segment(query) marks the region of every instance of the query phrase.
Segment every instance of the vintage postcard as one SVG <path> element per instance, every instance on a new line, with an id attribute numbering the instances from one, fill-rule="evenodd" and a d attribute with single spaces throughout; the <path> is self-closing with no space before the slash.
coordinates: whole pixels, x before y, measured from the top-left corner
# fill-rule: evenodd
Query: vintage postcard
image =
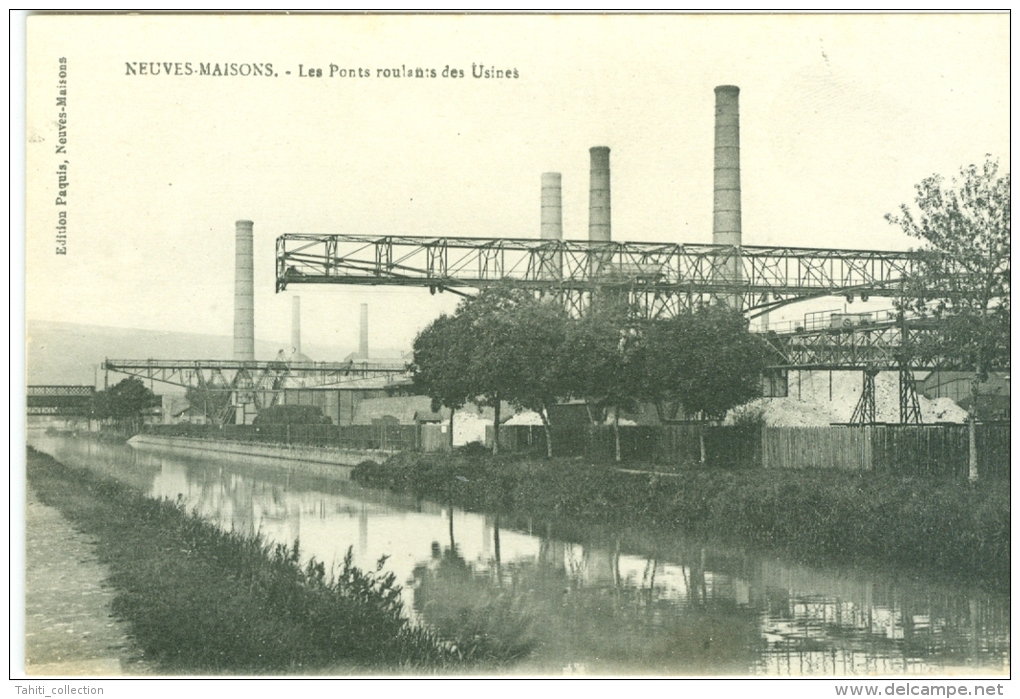
<path id="1" fill-rule="evenodd" d="M 143 14 L 36 14 L 27 17 L 25 294 L 28 434 L 25 600 L 24 661 L 11 672 L 52 692 L 58 677 L 92 692 L 108 676 L 483 676 L 826 677 L 841 694 L 864 685 L 892 695 L 961 675 L 968 694 L 991 692 L 1010 671 L 1008 334 L 1004 359 L 925 359 L 906 344 L 974 310 L 975 291 L 953 292 L 946 314 L 904 302 L 927 244 L 964 251 L 1000 234 L 990 278 L 1005 279 L 975 315 L 983 322 L 1009 308 L 1010 27 L 1008 14 L 465 14 Z M 968 240 L 912 236 L 902 206 L 915 213 L 959 185 L 988 228 Z"/>

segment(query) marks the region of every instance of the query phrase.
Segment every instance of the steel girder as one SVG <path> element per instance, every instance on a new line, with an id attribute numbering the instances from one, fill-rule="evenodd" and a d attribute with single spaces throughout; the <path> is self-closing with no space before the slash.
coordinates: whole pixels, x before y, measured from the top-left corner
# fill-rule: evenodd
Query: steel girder
<path id="1" fill-rule="evenodd" d="M 901 368 L 899 372 L 899 406 L 900 422 L 904 424 L 922 424 L 923 420 L 916 388 L 916 382 L 912 371 L 908 368 Z"/>
<path id="2" fill-rule="evenodd" d="M 908 252 L 774 247 L 544 240 L 536 239 L 289 234 L 277 238 L 276 272 L 278 292 L 295 283 L 418 286 L 436 290 L 485 287 L 509 281 L 537 292 L 560 294 L 571 311 L 583 312 L 594 294 L 609 290 L 627 294 L 644 309 L 647 317 L 668 317 L 694 304 L 724 297 L 738 299 L 744 311 L 764 311 L 799 299 L 836 294 L 897 296 L 903 281 L 916 271 L 917 254 Z"/>
<path id="3" fill-rule="evenodd" d="M 851 423 L 861 425 L 874 424 L 876 420 L 875 378 L 878 372 L 874 369 L 868 369 L 863 372 L 863 382 L 861 396 L 856 406 L 851 419 Z"/>
<path id="4" fill-rule="evenodd" d="M 27 397 L 26 406 L 28 415 L 37 416 L 43 415 L 63 417 L 88 416 L 95 393 L 94 387 L 90 385 L 28 385 L 27 390 Z"/>
<path id="5" fill-rule="evenodd" d="M 932 345 L 931 338 L 937 330 L 934 321 L 912 321 L 904 325 L 899 322 L 882 323 L 845 329 L 839 328 L 827 328 L 783 334 L 765 333 L 763 337 L 782 359 L 777 362 L 776 367 L 806 370 L 899 370 L 905 368 L 913 370 L 967 369 L 966 362 L 950 356 L 920 356 L 918 348 Z"/>
<path id="6" fill-rule="evenodd" d="M 117 372 L 145 380 L 156 381 L 186 388 L 194 388 L 212 392 L 243 392 L 260 396 L 274 395 L 284 389 L 340 386 L 356 379 L 382 376 L 391 377 L 406 374 L 409 368 L 403 363 L 331 362 L 242 361 L 234 360 L 144 360 L 106 359 L 102 365 L 104 370 Z"/>

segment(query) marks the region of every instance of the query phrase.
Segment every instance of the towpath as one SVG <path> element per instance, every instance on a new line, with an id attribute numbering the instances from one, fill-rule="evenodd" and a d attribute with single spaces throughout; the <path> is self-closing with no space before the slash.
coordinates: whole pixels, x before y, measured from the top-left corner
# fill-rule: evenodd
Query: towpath
<path id="1" fill-rule="evenodd" d="M 25 644 L 26 674 L 52 676 L 146 674 L 151 671 L 145 663 L 134 659 L 140 655 L 129 637 L 127 624 L 116 620 L 111 613 L 112 591 L 101 584 L 109 573 L 96 558 L 92 539 L 78 531 L 54 508 L 41 504 L 29 486 L 26 509 L 26 573 Z"/>

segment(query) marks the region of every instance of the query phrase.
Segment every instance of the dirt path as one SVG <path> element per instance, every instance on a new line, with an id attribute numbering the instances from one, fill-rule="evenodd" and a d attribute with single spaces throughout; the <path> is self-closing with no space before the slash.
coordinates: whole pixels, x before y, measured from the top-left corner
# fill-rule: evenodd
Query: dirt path
<path id="1" fill-rule="evenodd" d="M 78 531 L 55 509 L 39 502 L 29 486 L 26 511 L 26 637 L 25 641 L 26 673 L 30 675 L 104 675 L 145 674 L 148 670 L 145 664 L 131 659 L 139 655 L 127 634 L 127 625 L 114 619 L 110 612 L 113 593 L 100 582 L 107 577 L 107 571 L 94 556 L 92 539 Z"/>

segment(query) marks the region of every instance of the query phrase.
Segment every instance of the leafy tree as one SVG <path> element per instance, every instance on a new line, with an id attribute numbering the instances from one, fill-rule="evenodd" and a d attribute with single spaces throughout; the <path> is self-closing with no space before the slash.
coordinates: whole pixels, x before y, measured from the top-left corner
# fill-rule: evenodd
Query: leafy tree
<path id="1" fill-rule="evenodd" d="M 948 184 L 939 174 L 928 177 L 916 186 L 915 211 L 904 204 L 898 215 L 887 215 L 886 219 L 909 235 L 925 242 L 926 246 L 919 252 L 918 268 L 904 289 L 903 309 L 935 320 L 934 329 L 915 351 L 930 358 L 946 358 L 973 371 L 972 398 L 976 408 L 980 385 L 992 366 L 1009 366 L 1010 267 L 1010 174 L 999 175 L 998 162 L 987 156 L 984 164 L 966 166 Z M 968 420 L 970 429 L 970 480 L 977 480 L 976 410 L 972 409 Z"/>
<path id="2" fill-rule="evenodd" d="M 547 406 L 555 401 L 560 387 L 555 362 L 564 338 L 566 317 L 560 310 L 535 298 L 531 291 L 511 286 L 488 288 L 462 305 L 458 312 L 473 349 L 467 371 L 473 394 L 482 402 L 495 408 L 493 453 L 498 455 L 501 404 L 504 400 L 518 407 L 530 408 L 541 414 L 547 437 L 547 450 L 551 449 L 551 438 L 548 426 Z"/>
<path id="3" fill-rule="evenodd" d="M 531 293 L 520 289 L 506 288 L 492 290 L 480 295 L 470 310 L 470 315 L 476 318 L 473 328 L 474 337 L 481 343 L 480 351 L 474 356 L 473 374 L 482 380 L 478 388 L 488 388 L 490 399 L 497 408 L 500 400 L 505 400 L 516 408 L 534 411 L 541 416 L 546 437 L 547 455 L 552 456 L 553 445 L 548 409 L 566 391 L 557 363 L 565 342 L 568 316 L 559 304 L 539 300 Z"/>
<path id="4" fill-rule="evenodd" d="M 432 398 L 432 411 L 437 412 L 442 405 L 451 409 L 449 428 L 451 447 L 453 443 L 453 427 L 454 413 L 473 397 L 471 383 L 467 371 L 473 350 L 470 336 L 460 315 L 450 316 L 443 314 L 418 334 L 413 345 L 414 359 L 412 366 L 412 379 L 416 389 Z"/>
<path id="5" fill-rule="evenodd" d="M 161 398 L 152 392 L 140 379 L 129 377 L 109 388 L 94 395 L 92 417 L 101 420 L 112 420 L 132 431 L 137 431 L 140 427 L 144 411 L 161 405 Z"/>
<path id="6" fill-rule="evenodd" d="M 608 408 L 613 408 L 616 460 L 620 461 L 619 416 L 621 410 L 633 410 L 646 391 L 643 329 L 641 324 L 625 304 L 603 304 L 594 308 L 584 317 L 569 323 L 558 371 L 566 393 L 583 398 L 597 413 L 592 419 L 602 420 Z"/>
<path id="7" fill-rule="evenodd" d="M 701 307 L 681 314 L 672 319 L 649 325 L 646 331 L 645 354 L 647 370 L 646 397 L 656 402 L 675 401 L 681 404 L 686 415 L 699 415 L 703 419 L 722 419 L 727 411 L 761 395 L 761 375 L 767 364 L 769 350 L 765 342 L 749 331 L 746 319 L 738 312 L 724 305 Z M 701 462 L 705 462 L 704 438 L 701 434 Z"/>
<path id="8" fill-rule="evenodd" d="M 559 307 L 539 300 L 528 290 L 507 286 L 486 289 L 476 297 L 463 301 L 453 316 L 441 316 L 418 335 L 414 345 L 413 381 L 418 389 L 432 397 L 434 411 L 442 404 L 455 411 L 472 399 L 492 406 L 495 412 L 493 453 L 498 453 L 501 404 L 506 401 L 516 407 L 533 410 L 541 415 L 547 438 L 547 450 L 551 455 L 552 443 L 547 409 L 561 393 L 555 363 L 565 336 L 566 313 Z"/>

